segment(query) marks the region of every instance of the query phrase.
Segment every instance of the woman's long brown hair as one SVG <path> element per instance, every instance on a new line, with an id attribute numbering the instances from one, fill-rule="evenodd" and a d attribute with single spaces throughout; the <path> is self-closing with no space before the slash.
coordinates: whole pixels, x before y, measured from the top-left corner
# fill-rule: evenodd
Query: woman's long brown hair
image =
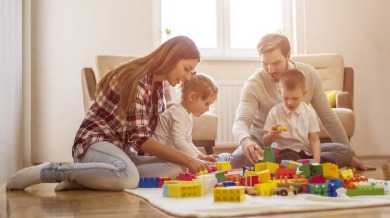
<path id="1" fill-rule="evenodd" d="M 129 62 L 122 65 L 108 73 L 101 79 L 97 86 L 96 95 L 101 92 L 108 93 L 111 87 L 115 85 L 119 92 L 119 111 L 122 116 L 126 115 L 134 106 L 134 102 L 136 95 L 139 79 L 147 74 L 160 75 L 167 74 L 172 71 L 179 61 L 185 59 L 196 59 L 200 60 L 200 54 L 198 49 L 194 42 L 189 38 L 185 36 L 177 36 L 168 40 L 147 56 L 142 57 Z"/>

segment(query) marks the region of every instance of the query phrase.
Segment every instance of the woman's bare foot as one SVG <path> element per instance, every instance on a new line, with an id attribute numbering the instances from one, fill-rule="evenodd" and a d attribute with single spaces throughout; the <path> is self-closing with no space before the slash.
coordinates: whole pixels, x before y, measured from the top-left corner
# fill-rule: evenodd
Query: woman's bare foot
<path id="1" fill-rule="evenodd" d="M 39 165 L 27 168 L 19 171 L 10 178 L 6 185 L 6 189 L 9 190 L 22 190 L 32 185 L 41 183 L 40 174 L 41 176 L 41 171 L 44 166 L 48 165 L 48 163 L 44 163 Z"/>
<path id="2" fill-rule="evenodd" d="M 75 182 L 67 181 L 63 181 L 61 182 L 56 186 L 55 191 L 61 191 L 72 190 L 76 190 L 85 189 L 86 187 L 82 185 Z"/>

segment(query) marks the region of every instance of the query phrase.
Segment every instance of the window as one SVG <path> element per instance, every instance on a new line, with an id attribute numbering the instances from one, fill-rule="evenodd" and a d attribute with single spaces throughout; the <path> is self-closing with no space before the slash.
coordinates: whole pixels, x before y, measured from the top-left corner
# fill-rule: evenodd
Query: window
<path id="1" fill-rule="evenodd" d="M 155 5 L 156 41 L 160 43 L 165 41 L 170 37 L 178 35 L 185 35 L 193 39 L 201 51 L 203 56 L 241 57 L 246 56 L 257 56 L 256 45 L 259 39 L 266 33 L 277 32 L 285 34 L 290 39 L 292 34 L 291 23 L 291 0 L 155 0 Z"/>

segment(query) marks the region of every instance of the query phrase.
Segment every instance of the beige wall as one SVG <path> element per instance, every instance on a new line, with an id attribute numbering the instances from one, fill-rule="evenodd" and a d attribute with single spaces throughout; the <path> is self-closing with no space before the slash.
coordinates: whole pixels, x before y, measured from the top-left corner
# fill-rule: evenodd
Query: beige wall
<path id="1" fill-rule="evenodd" d="M 0 88 L 0 173 L 0 183 L 5 182 L 7 178 L 22 166 L 22 158 L 21 154 L 22 140 L 21 134 L 22 134 L 22 0 L 0 0 Z"/>
<path id="2" fill-rule="evenodd" d="M 388 22 L 390 18 L 388 11 L 390 7 L 390 1 L 384 0 L 375 0 L 371 1 L 361 0 L 345 0 L 341 1 L 335 0 L 305 0 L 306 24 L 306 53 L 333 52 L 343 54 L 345 61 L 345 65 L 354 67 L 355 73 L 355 100 L 354 104 L 356 113 L 356 130 L 355 135 L 352 139 L 352 143 L 359 155 L 390 155 L 390 150 L 388 147 L 388 124 L 390 120 L 390 114 L 388 110 L 390 107 L 390 100 L 387 94 L 390 90 L 390 69 L 388 65 L 390 58 L 390 26 Z"/>
<path id="3" fill-rule="evenodd" d="M 81 91 L 80 72 L 82 67 L 93 66 L 95 54 L 142 55 L 150 52 L 153 48 L 153 31 L 153 0 L 116 0 L 115 2 L 107 0 L 34 0 L 32 4 L 31 45 L 31 141 L 33 162 L 54 161 L 71 161 L 71 148 L 75 134 L 84 116 Z M 345 58 L 346 65 L 354 67 L 356 72 L 356 94 L 355 105 L 357 116 L 357 130 L 352 142 L 360 155 L 390 155 L 390 150 L 386 148 L 387 141 L 384 136 L 387 131 L 385 122 L 389 118 L 385 110 L 389 105 L 388 99 L 379 98 L 379 93 L 387 93 L 390 88 L 385 82 L 389 80 L 384 61 L 390 57 L 384 48 L 389 47 L 389 30 L 385 22 L 390 18 L 389 14 L 383 10 L 390 5 L 390 1 L 382 0 L 365 1 L 365 0 L 326 1 L 314 0 L 307 1 L 301 0 L 298 6 L 306 13 L 302 19 L 305 23 L 306 38 L 297 40 L 302 43 L 299 47 L 308 53 L 333 52 L 342 54 Z M 199 70 L 208 72 L 217 79 L 230 80 L 243 80 L 252 73 L 254 66 L 241 61 L 202 61 L 199 66 Z M 372 71 L 374 75 L 368 73 Z M 27 142 L 25 146 L 30 146 Z"/>
<path id="4" fill-rule="evenodd" d="M 145 54 L 152 49 L 152 2 L 143 0 L 118 0 L 114 1 L 104 0 L 33 0 L 32 5 L 32 84 L 32 95 L 31 134 L 32 158 L 33 162 L 54 161 L 71 161 L 71 150 L 75 134 L 84 116 L 82 103 L 81 82 L 81 67 L 92 66 L 96 54 L 116 54 L 120 55 L 133 54 Z"/>

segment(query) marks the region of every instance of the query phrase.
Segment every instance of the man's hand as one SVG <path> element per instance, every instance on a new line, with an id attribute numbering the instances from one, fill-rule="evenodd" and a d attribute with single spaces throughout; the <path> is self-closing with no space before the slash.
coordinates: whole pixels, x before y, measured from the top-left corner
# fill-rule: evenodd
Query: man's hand
<path id="1" fill-rule="evenodd" d="M 258 161 L 263 159 L 263 151 L 259 145 L 250 138 L 246 138 L 241 141 L 241 143 L 242 149 L 245 155 L 250 161 L 253 165 L 257 163 Z"/>
<path id="2" fill-rule="evenodd" d="M 365 171 L 370 170 L 376 170 L 376 168 L 372 166 L 365 166 L 362 161 L 358 159 L 358 157 L 354 155 L 351 162 L 351 167 L 357 170 Z"/>

